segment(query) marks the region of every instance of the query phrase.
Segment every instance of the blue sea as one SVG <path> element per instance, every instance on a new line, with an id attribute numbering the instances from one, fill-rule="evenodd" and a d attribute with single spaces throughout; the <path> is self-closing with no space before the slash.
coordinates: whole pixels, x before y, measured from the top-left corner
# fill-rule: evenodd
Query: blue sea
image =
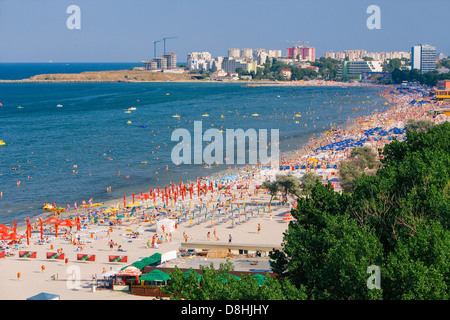
<path id="1" fill-rule="evenodd" d="M 207 169 L 200 165 L 174 165 L 171 160 L 171 151 L 178 141 L 171 141 L 171 133 L 178 128 L 184 128 L 193 133 L 194 121 L 202 121 L 203 132 L 209 128 L 225 129 L 280 129 L 280 150 L 284 152 L 304 146 L 312 135 L 318 136 L 333 126 L 345 126 L 348 119 L 388 107 L 377 93 L 380 88 L 310 87 L 244 87 L 237 83 L 201 83 L 0 83 L 0 139 L 7 144 L 0 147 L 0 191 L 4 193 L 0 201 L 0 223 L 9 224 L 16 220 L 21 225 L 27 217 L 33 217 L 40 214 L 44 203 L 55 203 L 63 208 L 92 198 L 94 203 L 117 199 L 154 188 L 173 182 L 193 180 L 200 176 L 208 176 L 214 171 L 227 169 L 224 165 Z M 26 73 L 23 68 L 19 68 L 20 77 L 10 71 L 10 78 L 20 78 Z M 136 111 L 125 112 L 129 107 L 135 107 Z M 113 192 L 106 192 L 110 185 Z M 298 112 L 303 116 L 294 117 Z M 49 69 L 46 73 L 55 72 Z"/>

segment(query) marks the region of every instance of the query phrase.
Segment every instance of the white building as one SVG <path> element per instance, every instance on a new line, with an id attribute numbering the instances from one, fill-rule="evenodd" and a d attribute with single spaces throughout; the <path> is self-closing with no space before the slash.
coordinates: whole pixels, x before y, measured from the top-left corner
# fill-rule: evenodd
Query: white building
<path id="1" fill-rule="evenodd" d="M 241 57 L 242 59 L 251 60 L 249 61 L 253 60 L 253 50 L 251 49 L 246 48 L 241 50 Z"/>
<path id="2" fill-rule="evenodd" d="M 187 66 L 189 70 L 208 70 L 212 67 L 213 61 L 209 52 L 192 52 L 188 54 L 187 59 Z"/>
<path id="3" fill-rule="evenodd" d="M 411 47 L 411 65 L 412 69 L 418 69 L 423 73 L 431 71 L 436 70 L 436 47 L 431 45 L 425 44 L 419 44 L 421 45 Z"/>
<path id="4" fill-rule="evenodd" d="M 240 58 L 240 51 L 241 53 L 240 49 L 236 48 L 232 48 L 228 49 L 228 58 Z"/>

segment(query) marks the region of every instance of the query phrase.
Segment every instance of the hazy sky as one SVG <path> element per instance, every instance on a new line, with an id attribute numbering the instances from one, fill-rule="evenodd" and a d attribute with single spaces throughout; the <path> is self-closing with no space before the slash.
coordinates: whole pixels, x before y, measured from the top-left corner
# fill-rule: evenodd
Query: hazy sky
<path id="1" fill-rule="evenodd" d="M 341 51 L 348 49 L 364 49 L 370 52 L 389 51 L 410 51 L 410 46 L 422 43 L 437 45 L 437 51 L 450 56 L 449 20 L 450 0 L 274 0 L 270 1 L 262 0 L 127 0 L 0 0 L 0 62 L 46 62 L 50 60 L 57 62 L 135 62 L 153 57 L 153 40 L 171 36 L 178 37 L 166 41 L 166 51 L 176 53 L 178 62 L 186 61 L 187 52 L 198 51 L 209 51 L 214 56 L 227 56 L 227 48 L 251 48 L 280 49 L 285 56 L 287 47 L 294 44 L 286 41 L 309 41 L 309 45 L 316 48 L 316 56 L 320 57 L 326 50 Z M 381 30 L 369 30 L 365 23 L 370 15 L 365 12 L 370 5 L 378 5 L 381 10 Z M 70 15 L 66 11 L 70 5 L 78 5 L 81 10 L 81 30 L 68 30 L 66 23 Z M 157 44 L 157 55 L 163 54 L 163 42 Z"/>

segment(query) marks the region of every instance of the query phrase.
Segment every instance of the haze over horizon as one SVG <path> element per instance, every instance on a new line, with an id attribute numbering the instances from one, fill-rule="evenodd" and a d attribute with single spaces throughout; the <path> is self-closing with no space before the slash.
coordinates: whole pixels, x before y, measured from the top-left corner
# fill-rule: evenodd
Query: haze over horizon
<path id="1" fill-rule="evenodd" d="M 446 33 L 450 28 L 450 23 L 447 16 L 450 9 L 450 2 L 442 0 L 421 1 L 355 0 L 334 1 L 330 0 L 308 1 L 299 0 L 261 1 L 242 1 L 232 0 L 222 3 L 200 0 L 184 1 L 176 0 L 169 3 L 161 0 L 135 0 L 130 2 L 98 0 L 94 2 L 86 0 L 43 0 L 38 2 L 30 0 L 14 1 L 0 0 L 0 62 L 109 62 L 139 62 L 153 57 L 153 41 L 168 37 L 177 37 L 166 41 L 166 51 L 177 53 L 177 61 L 186 61 L 187 53 L 195 51 L 209 51 L 214 56 L 227 56 L 227 48 L 261 48 L 282 50 L 282 54 L 286 55 L 286 48 L 304 42 L 316 49 L 316 57 L 320 57 L 327 51 L 339 51 L 355 49 L 363 49 L 370 52 L 410 51 L 411 46 L 423 43 L 435 44 L 438 53 L 450 54 L 450 42 Z M 81 30 L 69 30 L 65 23 L 70 15 L 66 11 L 70 5 L 78 5 L 81 10 Z M 370 15 L 366 11 L 369 5 L 379 5 L 381 12 L 381 30 L 367 29 L 366 22 Z M 163 41 L 157 44 L 157 55 L 163 54 Z"/>

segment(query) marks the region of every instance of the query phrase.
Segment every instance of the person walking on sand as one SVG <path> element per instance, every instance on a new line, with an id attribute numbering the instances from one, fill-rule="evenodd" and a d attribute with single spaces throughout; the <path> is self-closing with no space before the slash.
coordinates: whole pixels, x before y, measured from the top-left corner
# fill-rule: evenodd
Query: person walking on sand
<path id="1" fill-rule="evenodd" d="M 231 243 L 232 242 L 232 238 L 231 234 L 229 234 L 229 238 L 228 242 Z"/>
<path id="2" fill-rule="evenodd" d="M 112 238 L 109 243 L 110 251 L 112 251 L 114 246 L 114 241 L 113 243 Z"/>
<path id="3" fill-rule="evenodd" d="M 257 230 L 258 234 L 259 234 L 261 230 L 261 227 L 259 222 L 258 224 L 258 230 L 257 228 L 258 232 Z"/>
<path id="4" fill-rule="evenodd" d="M 207 239 L 209 242 L 210 238 L 210 232 L 208 232 L 207 235 Z"/>

